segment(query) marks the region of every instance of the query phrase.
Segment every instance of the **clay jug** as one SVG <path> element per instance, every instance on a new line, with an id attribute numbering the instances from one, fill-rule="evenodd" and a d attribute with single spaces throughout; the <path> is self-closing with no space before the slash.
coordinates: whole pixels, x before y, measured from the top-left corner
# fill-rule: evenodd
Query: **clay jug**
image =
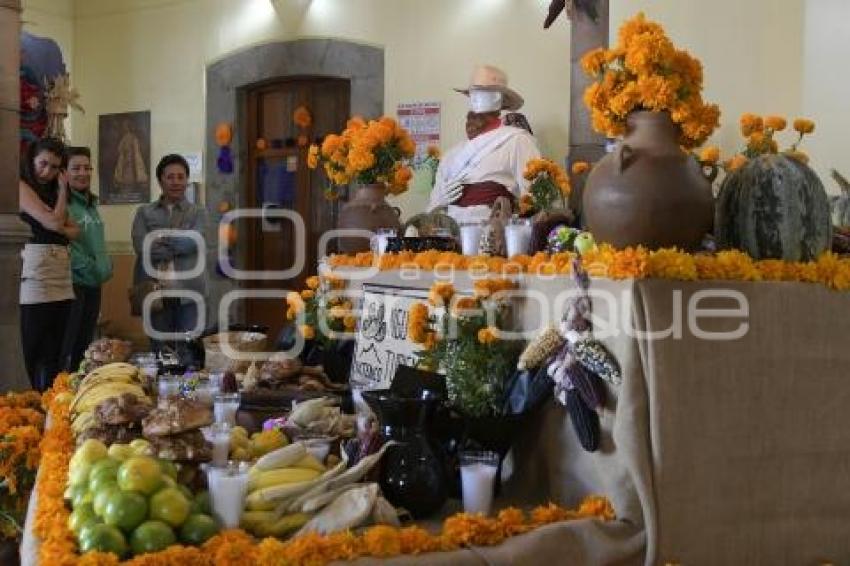
<path id="1" fill-rule="evenodd" d="M 706 234 L 712 232 L 714 205 L 710 181 L 696 160 L 684 152 L 678 145 L 679 129 L 667 112 L 661 113 L 641 111 L 630 114 L 627 120 L 627 133 L 623 141 L 597 164 L 588 179 L 583 199 L 584 221 L 597 242 L 607 242 L 618 248 L 641 245 L 651 249 L 677 247 L 684 250 L 697 250 Z"/>
<path id="2" fill-rule="evenodd" d="M 395 229 L 397 235 L 401 236 L 400 210 L 389 205 L 385 199 L 386 190 L 383 184 L 370 184 L 357 187 L 353 197 L 340 209 L 338 225 L 338 229 L 354 229 L 375 231 L 381 228 Z M 344 237 L 339 239 L 340 253 L 356 253 L 370 250 L 370 243 L 368 239 L 363 237 Z"/>

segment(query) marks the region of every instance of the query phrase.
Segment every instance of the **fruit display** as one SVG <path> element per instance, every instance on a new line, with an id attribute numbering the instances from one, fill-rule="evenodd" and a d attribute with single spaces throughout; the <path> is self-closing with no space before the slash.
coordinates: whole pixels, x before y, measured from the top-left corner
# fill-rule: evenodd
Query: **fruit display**
<path id="1" fill-rule="evenodd" d="M 122 340 L 106 338 L 101 338 L 91 343 L 84 353 L 84 358 L 80 366 L 80 372 L 84 374 L 108 364 L 119 362 L 126 362 L 129 358 L 132 351 L 132 346 L 130 342 Z"/>
<path id="2" fill-rule="evenodd" d="M 397 514 L 394 508 L 380 496 L 377 483 L 358 484 L 384 454 L 384 448 L 348 468 L 348 459 L 343 451 L 341 459 L 328 457 L 327 464 L 333 463 L 331 468 L 319 461 L 310 453 L 305 443 L 296 442 L 260 457 L 249 471 L 248 495 L 246 499 L 246 509 L 242 516 L 241 527 L 255 535 L 283 537 L 298 531 L 327 533 L 356 527 L 365 523 L 370 517 L 375 520 L 372 511 L 379 507 L 378 522 L 397 522 Z"/>
<path id="3" fill-rule="evenodd" d="M 213 413 L 209 406 L 201 402 L 184 399 L 177 399 L 163 404 L 152 410 L 142 422 L 143 434 L 153 447 L 155 455 L 163 459 L 174 461 L 207 461 L 211 459 L 211 450 L 200 429 L 213 423 Z"/>
<path id="4" fill-rule="evenodd" d="M 151 408 L 152 403 L 141 384 L 142 377 L 137 367 L 130 364 L 118 362 L 105 365 L 88 373 L 77 385 L 76 393 L 70 405 L 73 430 L 79 444 L 88 439 L 98 439 L 108 444 L 115 442 L 128 442 L 141 436 L 141 421 Z"/>
<path id="5" fill-rule="evenodd" d="M 81 444 L 70 461 L 68 487 L 65 494 L 73 508 L 68 525 L 76 536 L 80 552 L 85 553 L 93 551 L 112 552 L 120 558 L 162 550 L 176 543 L 200 545 L 219 531 L 219 526 L 211 515 L 208 493 L 192 494 L 185 486 L 176 484 L 177 470 L 172 463 L 151 457 L 151 445 L 142 439 L 129 444 L 114 444 L 109 447 L 97 440 L 89 439 Z"/>

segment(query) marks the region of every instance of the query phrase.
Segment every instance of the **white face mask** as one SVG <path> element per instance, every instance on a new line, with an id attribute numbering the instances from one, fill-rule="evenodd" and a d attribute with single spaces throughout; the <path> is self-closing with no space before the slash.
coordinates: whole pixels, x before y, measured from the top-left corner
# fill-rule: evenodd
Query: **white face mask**
<path id="1" fill-rule="evenodd" d="M 502 106 L 502 93 L 497 91 L 483 90 L 470 90 L 469 94 L 470 106 L 471 111 L 477 113 L 481 113 L 499 111 Z"/>

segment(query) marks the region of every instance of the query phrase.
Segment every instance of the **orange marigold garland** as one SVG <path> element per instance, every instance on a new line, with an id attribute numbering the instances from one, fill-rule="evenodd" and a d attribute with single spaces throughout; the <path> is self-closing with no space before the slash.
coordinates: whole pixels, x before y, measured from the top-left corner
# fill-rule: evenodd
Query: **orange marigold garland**
<path id="1" fill-rule="evenodd" d="M 814 262 L 800 263 L 773 260 L 757 262 L 744 253 L 736 250 L 722 251 L 716 254 L 691 254 L 675 249 L 647 250 L 641 247 L 616 250 L 608 245 L 601 245 L 584 256 L 584 265 L 591 276 L 620 280 L 626 279 L 723 280 L 754 281 L 781 281 L 819 283 L 837 291 L 850 291 L 850 259 L 827 252 Z M 447 252 L 428 251 L 419 253 L 407 252 L 384 254 L 378 258 L 367 252 L 351 256 L 339 255 L 331 256 L 329 263 L 334 269 L 376 267 L 383 271 L 412 267 L 432 271 L 436 265 L 460 271 L 473 271 L 476 278 L 489 274 L 515 275 L 520 274 L 551 275 L 570 275 L 572 253 L 561 253 L 550 255 L 544 253 L 507 258 L 483 256 L 473 257 Z M 473 285 L 476 296 L 486 296 L 487 286 L 498 280 L 477 280 Z M 445 299 L 432 291 L 433 304 Z"/>

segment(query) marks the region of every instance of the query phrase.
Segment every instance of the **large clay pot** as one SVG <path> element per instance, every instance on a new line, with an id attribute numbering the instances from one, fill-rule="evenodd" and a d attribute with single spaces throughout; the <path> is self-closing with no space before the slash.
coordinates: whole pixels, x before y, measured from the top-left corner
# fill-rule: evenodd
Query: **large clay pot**
<path id="1" fill-rule="evenodd" d="M 395 229 L 398 235 L 401 235 L 400 210 L 389 205 L 385 199 L 385 188 L 383 184 L 360 185 L 354 193 L 354 197 L 341 208 L 339 215 L 338 229 L 354 229 L 375 231 L 381 228 L 388 228 Z M 368 239 L 361 237 L 344 237 L 339 239 L 340 252 L 347 253 L 353 253 L 369 251 L 370 244 Z"/>
<path id="2" fill-rule="evenodd" d="M 683 151 L 678 144 L 679 131 L 668 113 L 642 112 L 629 114 L 626 138 L 596 165 L 588 179 L 583 199 L 584 218 L 587 227 L 597 241 L 609 243 L 618 248 L 641 245 L 653 249 L 675 246 L 685 250 L 696 250 L 705 236 L 712 231 L 714 210 L 711 186 L 697 161 Z"/>

